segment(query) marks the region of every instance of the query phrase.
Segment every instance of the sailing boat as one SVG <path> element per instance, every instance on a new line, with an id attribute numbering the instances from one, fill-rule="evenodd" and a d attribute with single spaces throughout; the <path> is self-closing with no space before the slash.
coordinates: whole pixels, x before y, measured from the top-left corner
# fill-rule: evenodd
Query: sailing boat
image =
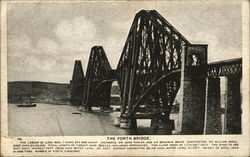
<path id="1" fill-rule="evenodd" d="M 36 107 L 36 105 L 37 104 L 33 103 L 33 100 L 36 98 L 34 97 L 29 97 L 29 101 L 24 104 L 23 105 L 23 100 L 22 96 L 19 96 L 20 104 L 16 105 L 19 107 Z"/>

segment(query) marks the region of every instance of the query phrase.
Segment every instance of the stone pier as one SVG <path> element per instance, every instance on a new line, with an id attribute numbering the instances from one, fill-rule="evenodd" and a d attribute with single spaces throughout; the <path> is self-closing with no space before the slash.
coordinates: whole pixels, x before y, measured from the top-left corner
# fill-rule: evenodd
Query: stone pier
<path id="1" fill-rule="evenodd" d="M 184 44 L 183 49 L 182 55 L 183 61 L 181 78 L 182 94 L 182 101 L 180 105 L 180 114 L 179 118 L 180 120 L 180 124 L 178 129 L 181 134 L 203 134 L 204 129 L 205 107 L 206 85 L 206 71 L 204 68 L 207 64 L 207 45 L 193 45 L 185 46 Z"/>
<path id="2" fill-rule="evenodd" d="M 226 94 L 227 98 L 226 107 L 226 124 L 225 133 L 228 134 L 240 134 L 241 132 L 241 93 L 240 89 L 241 75 L 237 75 L 235 76 L 228 76 L 227 79 L 227 90 Z"/>
<path id="3" fill-rule="evenodd" d="M 207 81 L 207 90 L 206 109 L 206 121 L 204 133 L 207 134 L 222 134 L 222 130 L 221 113 L 222 112 L 221 105 L 220 86 L 220 78 L 208 78 Z"/>

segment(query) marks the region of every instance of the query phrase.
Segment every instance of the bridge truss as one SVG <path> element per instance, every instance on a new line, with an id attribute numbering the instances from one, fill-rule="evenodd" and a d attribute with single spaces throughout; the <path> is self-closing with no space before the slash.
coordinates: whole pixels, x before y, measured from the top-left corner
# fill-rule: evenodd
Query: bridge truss
<path id="1" fill-rule="evenodd" d="M 111 105 L 109 104 L 110 100 L 110 97 L 111 85 L 114 80 L 114 70 L 112 70 L 104 50 L 102 46 L 96 46 L 92 47 L 86 74 L 84 91 L 83 98 L 83 105 L 86 109 L 91 110 L 91 107 L 95 106 L 100 107 L 107 108 Z"/>
<path id="2" fill-rule="evenodd" d="M 239 58 L 235 59 L 231 59 L 223 61 L 213 62 L 209 64 L 208 63 L 207 75 L 208 77 L 212 77 L 216 78 L 222 76 L 240 75 L 242 75 L 242 58 Z"/>
<path id="3" fill-rule="evenodd" d="M 181 61 L 182 45 L 188 45 L 190 44 L 174 27 L 155 11 L 147 11 L 143 10 L 136 14 L 125 44 L 122 54 L 117 67 L 117 76 L 121 91 L 122 105 L 121 110 L 122 116 L 127 117 L 145 118 L 158 117 L 163 117 L 168 119 L 174 99 L 180 86 L 180 77 Z"/>
<path id="4" fill-rule="evenodd" d="M 180 87 L 181 74 L 185 78 L 182 83 L 186 88 L 183 93 L 192 99 L 185 99 L 186 107 L 190 112 L 183 114 L 183 119 L 182 124 L 186 123 L 187 130 L 194 131 L 189 126 L 189 122 L 196 121 L 194 114 L 201 119 L 203 119 L 205 110 L 203 105 L 205 100 L 205 86 L 206 78 L 217 78 L 221 76 L 230 76 L 241 75 L 242 69 L 242 60 L 238 59 L 216 62 L 207 64 L 207 45 L 193 45 L 184 37 L 166 20 L 155 10 L 146 11 L 142 10 L 136 14 L 129 32 L 120 58 L 116 70 L 112 69 L 102 46 L 96 46 L 92 47 L 87 69 L 86 76 L 84 79 L 84 87 L 82 104 L 87 110 L 91 110 L 91 107 L 95 106 L 105 108 L 110 108 L 110 94 L 112 82 L 117 80 L 120 88 L 121 104 L 121 118 L 133 120 L 136 119 L 151 119 L 157 123 L 159 120 L 163 122 L 169 121 L 170 114 L 174 100 Z M 197 128 L 200 134 L 203 129 L 203 121 Z M 192 110 L 194 103 L 198 111 Z M 196 96 L 200 98 L 191 98 Z"/>

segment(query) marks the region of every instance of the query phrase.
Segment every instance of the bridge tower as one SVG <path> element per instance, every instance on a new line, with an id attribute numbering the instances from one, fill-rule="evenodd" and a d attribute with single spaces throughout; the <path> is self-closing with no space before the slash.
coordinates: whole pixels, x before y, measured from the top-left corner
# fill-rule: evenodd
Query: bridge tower
<path id="1" fill-rule="evenodd" d="M 84 83 L 84 75 L 82 65 L 80 60 L 76 60 L 74 66 L 73 74 L 72 76 L 72 80 L 70 80 L 69 91 L 68 96 L 69 104 L 74 105 L 80 105 L 83 99 Z"/>
<path id="2" fill-rule="evenodd" d="M 154 10 L 148 11 L 142 10 L 136 14 L 125 44 L 122 54 L 117 67 L 117 76 L 121 91 L 122 104 L 121 109 L 121 127 L 130 128 L 136 127 L 136 119 L 151 119 L 151 126 L 156 128 L 161 125 L 166 127 L 167 134 L 170 134 L 173 129 L 173 121 L 169 119 L 170 114 L 173 102 L 179 89 L 180 85 L 182 65 L 182 58 L 183 50 L 182 45 L 188 46 L 191 45 L 176 29 L 157 12 Z"/>
<path id="3" fill-rule="evenodd" d="M 94 107 L 100 107 L 100 108 L 105 110 L 110 109 L 110 99 L 111 99 L 110 95 L 112 82 L 115 81 L 115 71 L 111 69 L 111 67 L 104 50 L 102 46 L 95 46 L 93 47 L 92 47 L 89 59 L 86 75 L 85 79 L 83 99 L 82 104 L 85 109 L 89 111 L 91 111 L 93 106 Z"/>

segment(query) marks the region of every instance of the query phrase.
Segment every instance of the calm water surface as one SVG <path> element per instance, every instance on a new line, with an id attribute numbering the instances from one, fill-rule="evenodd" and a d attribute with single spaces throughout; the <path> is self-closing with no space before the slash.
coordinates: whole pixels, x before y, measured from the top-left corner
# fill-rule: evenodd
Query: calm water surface
<path id="1" fill-rule="evenodd" d="M 85 112 L 80 112 L 83 114 L 72 114 L 73 112 L 77 112 L 78 107 L 66 105 L 39 104 L 35 107 L 17 107 L 16 104 L 9 104 L 9 114 L 8 119 L 9 125 L 8 127 L 10 136 L 73 136 L 96 135 L 137 135 L 135 134 L 144 135 L 155 135 L 166 134 L 165 130 L 163 129 L 154 130 L 150 128 L 146 128 L 150 125 L 150 120 L 137 120 L 138 128 L 136 129 L 121 129 L 114 125 L 114 118 L 119 117 L 120 113 L 116 112 L 108 113 L 93 109 L 95 110 L 91 113 Z M 115 108 L 119 106 L 112 106 Z"/>

